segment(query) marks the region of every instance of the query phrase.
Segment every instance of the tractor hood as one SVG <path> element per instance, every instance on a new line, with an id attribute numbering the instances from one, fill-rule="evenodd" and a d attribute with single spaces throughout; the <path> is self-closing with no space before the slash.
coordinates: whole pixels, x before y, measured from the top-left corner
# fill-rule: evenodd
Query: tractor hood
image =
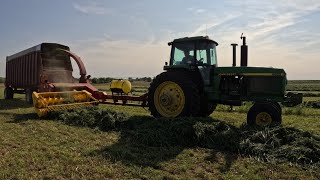
<path id="1" fill-rule="evenodd" d="M 273 68 L 255 67 L 216 67 L 214 71 L 214 74 L 218 76 L 281 76 L 286 77 L 286 74 L 284 70 L 282 69 Z"/>

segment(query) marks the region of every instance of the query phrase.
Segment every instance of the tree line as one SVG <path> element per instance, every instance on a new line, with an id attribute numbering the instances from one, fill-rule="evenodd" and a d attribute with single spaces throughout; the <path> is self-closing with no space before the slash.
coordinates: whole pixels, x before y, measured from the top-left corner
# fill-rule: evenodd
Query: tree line
<path id="1" fill-rule="evenodd" d="M 118 78 L 104 77 L 100 77 L 98 78 L 92 78 L 91 81 L 92 83 L 97 84 L 105 83 L 109 83 L 113 80 L 115 80 Z M 130 82 L 139 81 L 151 82 L 152 80 L 152 78 L 151 77 L 147 77 L 135 78 L 129 77 L 128 79 Z"/>
<path id="2" fill-rule="evenodd" d="M 0 78 L 0 83 L 4 83 L 5 82 L 5 78 L 1 77 Z"/>

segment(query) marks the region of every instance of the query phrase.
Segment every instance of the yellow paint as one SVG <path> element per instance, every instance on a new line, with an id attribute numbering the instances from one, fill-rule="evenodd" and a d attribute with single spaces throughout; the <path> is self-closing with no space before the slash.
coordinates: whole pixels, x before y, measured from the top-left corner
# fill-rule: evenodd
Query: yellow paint
<path id="1" fill-rule="evenodd" d="M 218 75 L 221 76 L 282 76 L 286 75 L 282 73 L 281 74 L 265 73 L 238 73 L 240 74 L 232 73 L 222 73 Z"/>
<path id="2" fill-rule="evenodd" d="M 116 93 L 116 91 L 125 93 L 126 94 L 130 93 L 131 91 L 132 86 L 131 85 L 130 81 L 126 80 L 123 80 L 119 79 L 121 80 L 112 80 L 111 83 L 110 87 L 111 91 L 115 91 Z"/>
<path id="3" fill-rule="evenodd" d="M 272 73 L 243 73 L 240 75 L 247 76 L 274 76 L 274 74 Z"/>
<path id="4" fill-rule="evenodd" d="M 223 73 L 219 74 L 219 76 L 236 76 L 238 74 L 232 73 Z"/>
<path id="5" fill-rule="evenodd" d="M 43 92 L 41 93 L 33 92 L 32 96 L 33 100 L 33 103 L 35 110 L 39 117 L 43 117 L 47 115 L 49 113 L 48 112 L 65 110 L 68 109 L 72 109 L 82 107 L 92 106 L 99 103 L 99 101 L 93 97 L 92 97 L 91 93 L 88 92 L 84 90 L 82 91 L 76 91 L 54 92 Z"/>
<path id="6" fill-rule="evenodd" d="M 177 83 L 170 81 L 166 81 L 162 83 L 157 87 L 157 88 L 154 95 L 154 103 L 157 110 L 163 117 L 175 117 L 179 116 L 182 112 L 184 108 L 185 104 L 185 97 L 184 93 L 182 89 Z"/>

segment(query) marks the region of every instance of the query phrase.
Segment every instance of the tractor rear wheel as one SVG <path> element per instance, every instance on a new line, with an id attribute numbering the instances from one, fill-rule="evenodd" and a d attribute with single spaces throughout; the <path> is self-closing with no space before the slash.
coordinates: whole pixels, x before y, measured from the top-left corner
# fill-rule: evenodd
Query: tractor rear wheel
<path id="1" fill-rule="evenodd" d="M 217 104 L 213 103 L 208 103 L 207 116 L 211 115 L 216 108 L 217 106 Z"/>
<path id="2" fill-rule="evenodd" d="M 204 117 L 206 117 L 213 113 L 214 110 L 216 109 L 217 105 L 216 103 L 208 102 L 208 97 L 204 95 L 202 95 L 201 98 L 201 106 L 199 114 L 199 116 Z"/>
<path id="3" fill-rule="evenodd" d="M 278 106 L 277 108 L 277 105 L 273 103 L 255 103 L 250 109 L 248 112 L 247 117 L 247 124 L 250 125 L 265 126 L 272 125 L 276 125 L 281 124 L 281 118 L 282 120 L 281 113 L 281 108 L 280 111 Z"/>
<path id="4" fill-rule="evenodd" d="M 149 88 L 148 99 L 149 109 L 151 113 L 154 117 L 173 117 L 196 116 L 199 114 L 200 108 L 200 99 L 199 90 L 196 85 L 186 73 L 180 72 L 163 72 L 154 79 Z"/>
<path id="5" fill-rule="evenodd" d="M 14 92 L 13 88 L 9 87 L 6 87 L 4 90 L 4 98 L 7 99 L 13 99 L 14 93 Z"/>
<path id="6" fill-rule="evenodd" d="M 282 113 L 282 109 L 279 103 L 277 102 L 272 102 L 271 104 L 275 106 L 280 113 Z"/>

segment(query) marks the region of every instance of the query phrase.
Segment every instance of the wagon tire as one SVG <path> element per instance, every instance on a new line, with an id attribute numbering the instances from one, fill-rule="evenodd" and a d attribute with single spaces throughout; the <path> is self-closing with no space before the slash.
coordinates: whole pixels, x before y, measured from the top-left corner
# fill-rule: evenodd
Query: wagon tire
<path id="1" fill-rule="evenodd" d="M 9 87 L 6 87 L 4 90 L 4 98 L 7 99 L 13 99 L 14 93 L 14 92 L 13 88 Z"/>

